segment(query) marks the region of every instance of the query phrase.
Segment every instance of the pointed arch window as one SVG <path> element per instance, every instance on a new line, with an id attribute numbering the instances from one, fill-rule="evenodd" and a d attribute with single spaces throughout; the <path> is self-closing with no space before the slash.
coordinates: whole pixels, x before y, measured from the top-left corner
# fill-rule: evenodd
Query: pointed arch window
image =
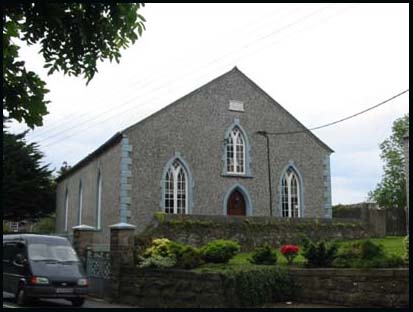
<path id="1" fill-rule="evenodd" d="M 82 183 L 80 180 L 79 187 L 79 194 L 78 211 L 78 220 L 77 224 L 80 225 L 82 224 L 82 219 L 83 201 L 83 190 Z"/>
<path id="2" fill-rule="evenodd" d="M 96 229 L 101 229 L 101 206 L 102 188 L 102 178 L 101 171 L 98 172 L 97 183 L 97 189 L 96 212 Z"/>
<path id="3" fill-rule="evenodd" d="M 164 182 L 164 205 L 165 213 L 186 214 L 188 213 L 188 175 L 185 168 L 179 160 L 175 160 L 166 172 Z"/>
<path id="4" fill-rule="evenodd" d="M 300 192 L 300 184 L 299 179 L 297 174 L 292 167 L 289 167 L 284 174 L 282 178 L 281 189 L 282 193 L 281 195 L 282 213 L 282 217 L 297 218 L 301 217 L 300 208 L 301 203 Z"/>
<path id="5" fill-rule="evenodd" d="M 64 231 L 68 232 L 68 219 L 69 201 L 69 196 L 68 189 L 66 189 L 65 194 L 64 211 Z"/>
<path id="6" fill-rule="evenodd" d="M 244 134 L 240 131 L 239 127 L 235 126 L 231 131 L 226 139 L 227 140 L 226 149 L 226 169 L 227 173 L 244 174 L 245 172 L 245 139 Z"/>

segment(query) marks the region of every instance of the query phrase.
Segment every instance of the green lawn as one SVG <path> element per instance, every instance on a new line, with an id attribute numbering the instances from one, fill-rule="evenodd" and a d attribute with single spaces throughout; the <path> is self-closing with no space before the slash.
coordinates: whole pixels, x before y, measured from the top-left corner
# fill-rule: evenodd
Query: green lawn
<path id="1" fill-rule="evenodd" d="M 369 239 L 374 243 L 383 245 L 385 253 L 389 255 L 392 254 L 403 257 L 405 252 L 404 247 L 404 241 L 403 243 L 404 236 L 386 236 L 388 237 L 380 238 L 375 238 Z M 347 241 L 342 241 L 338 242 L 340 246 L 343 246 L 348 244 L 351 242 L 355 242 L 359 240 L 349 240 Z"/>
<path id="2" fill-rule="evenodd" d="M 240 269 L 248 267 L 252 267 L 256 266 L 252 264 L 247 260 L 252 256 L 252 252 L 247 253 L 240 253 L 230 260 L 228 264 L 206 264 L 195 270 L 200 271 L 217 271 L 229 269 Z M 377 238 L 369 239 L 374 243 L 383 245 L 385 253 L 389 255 L 392 254 L 400 256 L 404 256 L 404 249 L 403 236 L 389 236 L 382 238 Z M 300 253 L 294 260 L 293 266 L 298 267 L 304 267 L 305 259 Z M 284 256 L 280 252 L 277 248 L 277 264 L 282 266 L 286 266 L 287 262 Z M 359 240 L 344 240 L 342 241 L 337 241 L 339 249 L 344 246 L 350 243 L 358 241 Z M 301 245 L 300 248 L 301 251 Z"/>

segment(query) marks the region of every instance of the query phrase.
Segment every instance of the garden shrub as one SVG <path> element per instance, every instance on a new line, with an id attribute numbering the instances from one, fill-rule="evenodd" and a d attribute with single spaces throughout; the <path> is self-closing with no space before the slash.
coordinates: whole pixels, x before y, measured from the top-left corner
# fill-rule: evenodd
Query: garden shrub
<path id="1" fill-rule="evenodd" d="M 226 263 L 234 256 L 240 251 L 240 246 L 237 242 L 230 240 L 213 240 L 201 249 L 202 255 L 205 262 L 220 263 Z"/>
<path id="2" fill-rule="evenodd" d="M 145 258 L 141 256 L 138 263 L 138 267 L 143 268 L 170 268 L 175 266 L 176 264 L 176 258 L 173 256 L 167 256 L 153 255 Z"/>
<path id="3" fill-rule="evenodd" d="M 250 262 L 254 264 L 263 265 L 272 265 L 277 263 L 277 254 L 275 250 L 271 248 L 271 246 L 267 243 L 266 242 L 263 246 L 257 247 L 255 249 L 249 261 Z"/>
<path id="4" fill-rule="evenodd" d="M 328 267 L 332 266 L 332 261 L 336 258 L 338 247 L 334 242 L 328 246 L 324 241 L 320 241 L 315 243 L 311 241 L 308 237 L 304 236 L 302 240 L 303 249 L 302 254 L 307 261 L 305 266 L 312 267 Z"/>
<path id="5" fill-rule="evenodd" d="M 195 268 L 199 266 L 203 263 L 202 257 L 200 252 L 198 249 L 188 245 L 176 242 L 170 242 L 170 253 L 176 257 L 176 267 L 187 269 L 191 269 Z"/>
<path id="6" fill-rule="evenodd" d="M 202 262 L 202 258 L 199 250 L 191 246 L 169 240 L 165 238 L 161 238 L 159 239 L 154 239 L 151 246 L 147 248 L 141 257 L 138 256 L 139 267 L 160 267 L 158 268 L 176 267 L 186 269 L 192 269 L 198 267 Z"/>
<path id="7" fill-rule="evenodd" d="M 223 274 L 227 277 L 226 283 L 234 283 L 235 290 L 241 306 L 255 306 L 269 302 L 275 302 L 293 298 L 294 286 L 293 280 L 286 269 L 275 266 L 267 267 L 244 268 L 239 270 L 233 270 L 227 271 Z"/>
<path id="8" fill-rule="evenodd" d="M 173 255 L 173 254 L 170 247 L 171 246 L 171 242 L 168 238 L 163 238 L 153 239 L 151 247 L 147 248 L 144 253 L 143 255 L 144 257 L 159 256 L 165 257 Z"/>
<path id="9" fill-rule="evenodd" d="M 288 244 L 284 244 L 280 249 L 281 254 L 287 259 L 287 264 L 290 265 L 293 263 L 294 258 L 298 255 L 299 249 L 299 247 L 295 245 Z"/>

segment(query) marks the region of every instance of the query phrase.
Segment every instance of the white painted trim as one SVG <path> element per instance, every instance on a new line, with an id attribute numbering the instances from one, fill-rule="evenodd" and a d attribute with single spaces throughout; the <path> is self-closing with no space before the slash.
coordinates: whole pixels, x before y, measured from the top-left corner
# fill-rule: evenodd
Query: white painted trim
<path id="1" fill-rule="evenodd" d="M 82 224 L 82 220 L 83 204 L 83 186 L 81 182 L 80 181 L 79 190 L 79 205 L 78 209 L 79 209 L 78 221 L 78 225 L 80 225 Z"/>
<path id="2" fill-rule="evenodd" d="M 101 206 L 102 188 L 102 175 L 100 170 L 98 174 L 97 193 L 97 212 L 96 219 L 97 217 L 96 224 L 96 229 L 100 230 L 101 228 Z"/>
<path id="3" fill-rule="evenodd" d="M 109 228 L 114 229 L 124 229 L 128 230 L 129 229 L 131 230 L 136 228 L 136 226 L 134 225 L 123 222 L 119 222 L 121 223 L 114 224 L 109 226 Z"/>
<path id="4" fill-rule="evenodd" d="M 93 231 L 96 229 L 93 227 L 88 225 L 82 224 L 72 227 L 73 230 L 80 230 L 89 231 Z"/>
<path id="5" fill-rule="evenodd" d="M 69 202 L 69 193 L 67 189 L 66 188 L 65 195 L 65 201 L 64 206 L 65 212 L 64 227 L 64 231 L 67 232 L 68 230 L 68 218 Z"/>

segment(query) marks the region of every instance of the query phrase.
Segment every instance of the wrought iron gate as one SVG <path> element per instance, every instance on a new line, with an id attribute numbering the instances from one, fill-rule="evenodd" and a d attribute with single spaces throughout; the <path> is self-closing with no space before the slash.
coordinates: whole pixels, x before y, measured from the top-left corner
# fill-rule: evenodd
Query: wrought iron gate
<path id="1" fill-rule="evenodd" d="M 110 268 L 110 252 L 108 248 L 104 246 L 93 246 L 87 248 L 86 253 L 86 273 L 89 278 L 90 282 L 90 294 L 99 297 L 104 297 L 108 294 L 111 269 Z"/>

